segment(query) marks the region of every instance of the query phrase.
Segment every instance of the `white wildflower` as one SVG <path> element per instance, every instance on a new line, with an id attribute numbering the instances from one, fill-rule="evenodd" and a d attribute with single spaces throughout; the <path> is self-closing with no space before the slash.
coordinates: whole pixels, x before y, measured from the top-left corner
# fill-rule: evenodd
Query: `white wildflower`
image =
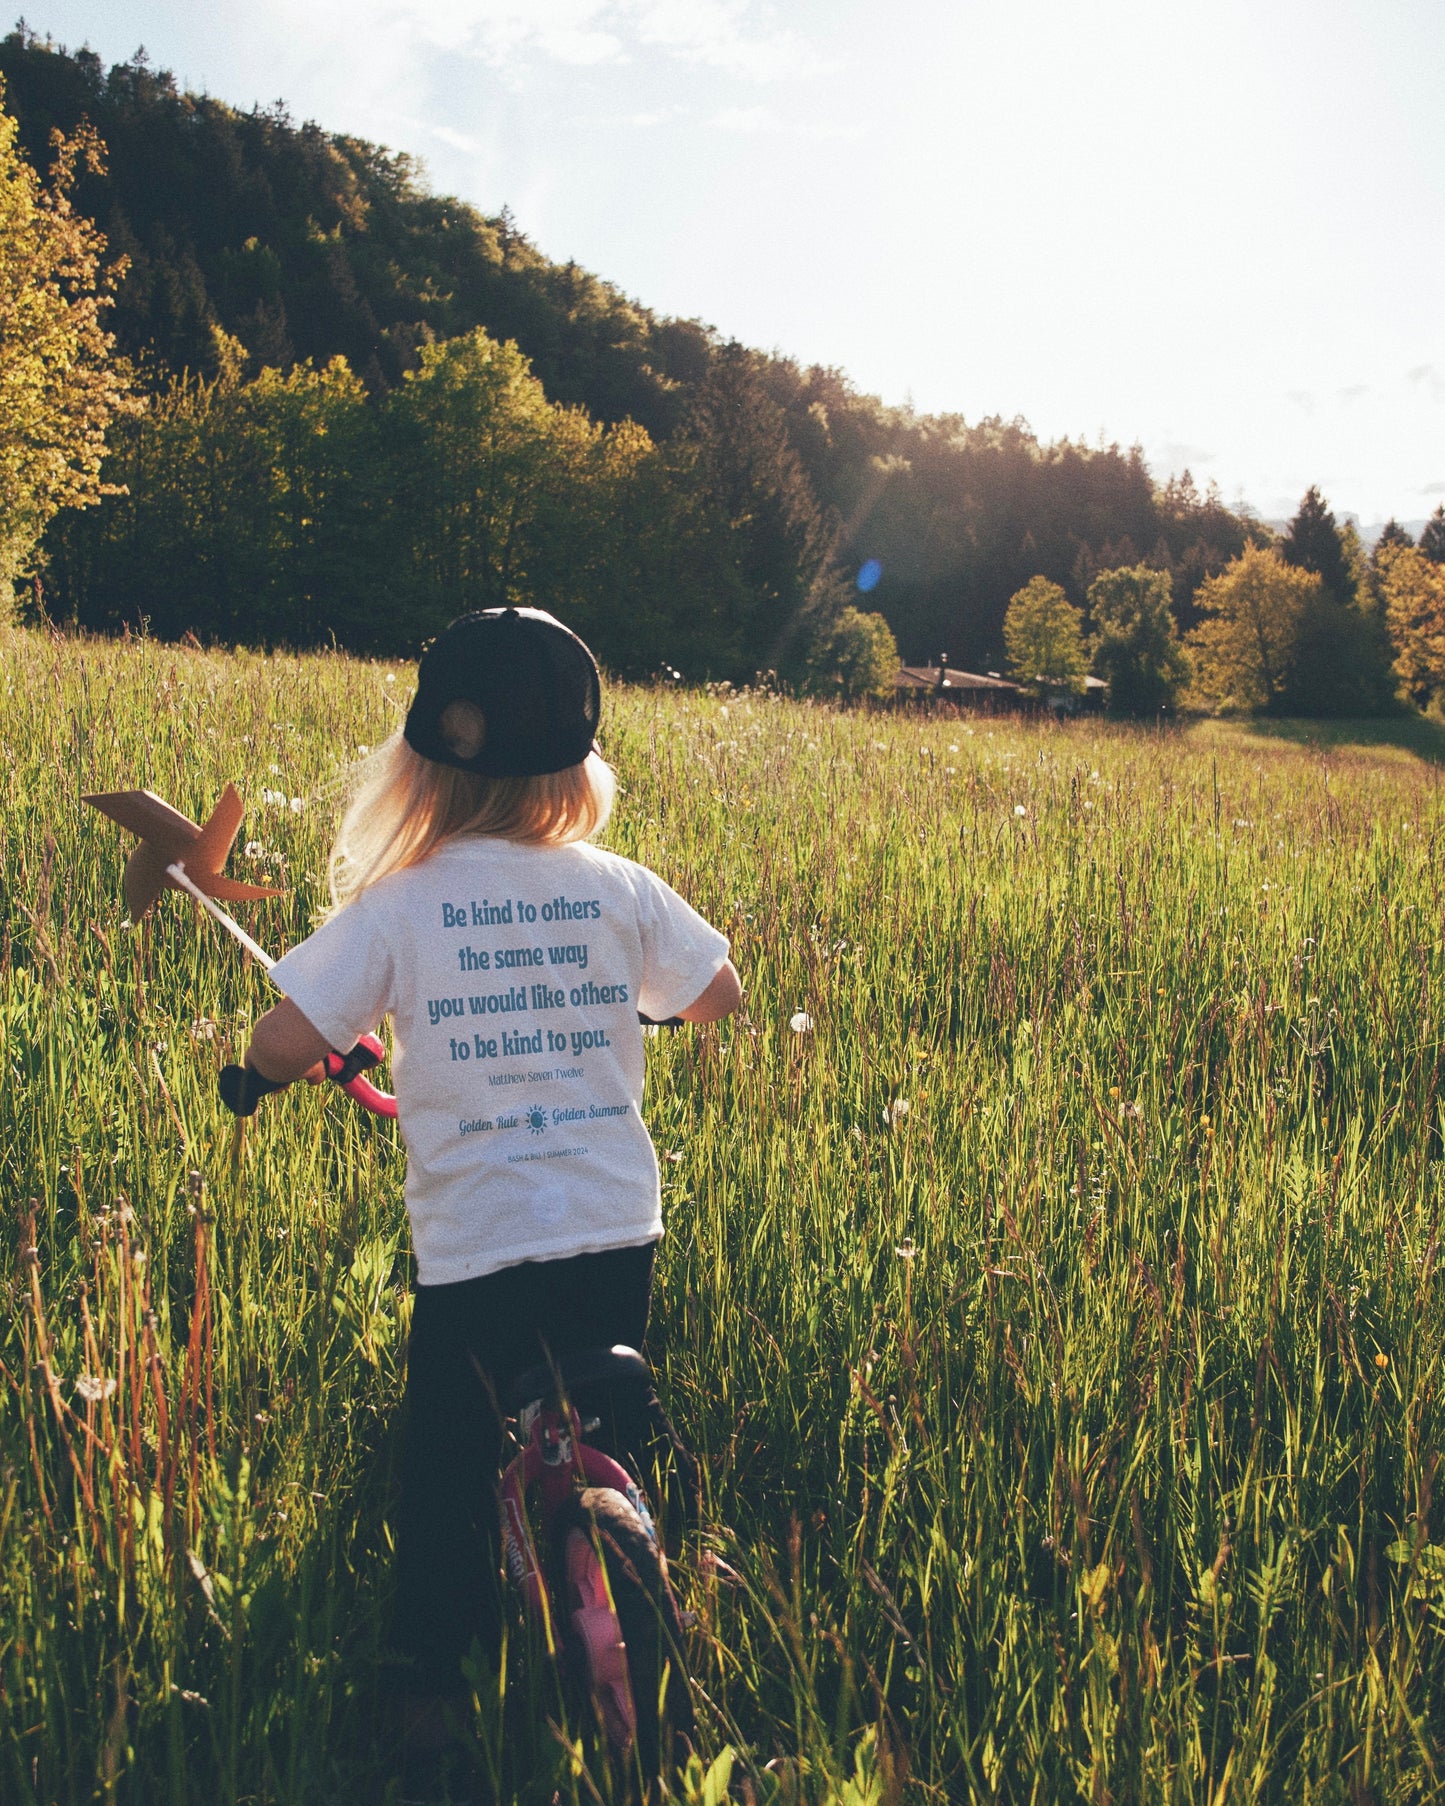
<path id="1" fill-rule="evenodd" d="M 290 811 L 294 814 L 298 814 L 302 812 L 304 808 L 304 800 L 299 796 L 292 796 L 289 801 L 289 805 Z"/>
<path id="2" fill-rule="evenodd" d="M 1014 816 L 1020 818 L 1027 816 L 1027 811 L 1026 806 L 1017 803 L 1014 807 Z"/>
<path id="3" fill-rule="evenodd" d="M 792 1015 L 789 1020 L 789 1028 L 798 1035 L 809 1033 L 814 1027 L 813 1017 L 805 1011 L 799 1010 Z"/>
<path id="4" fill-rule="evenodd" d="M 886 1127 L 895 1128 L 899 1126 L 911 1111 L 911 1104 L 909 1100 L 899 1097 L 892 1100 L 883 1110 L 883 1118 Z"/>
<path id="5" fill-rule="evenodd" d="M 258 840 L 248 840 L 244 846 L 243 853 L 246 858 L 256 859 L 265 857 L 265 848 L 264 843 Z"/>
<path id="6" fill-rule="evenodd" d="M 285 807 L 287 802 L 286 792 L 263 787 L 261 794 L 262 805 L 269 807 Z"/>
<path id="7" fill-rule="evenodd" d="M 214 1041 L 217 1031 L 217 1024 L 214 1019 L 207 1017 L 199 1017 L 191 1022 L 189 1029 L 190 1037 L 195 1041 L 199 1042 L 203 1041 L 207 1042 Z"/>
<path id="8" fill-rule="evenodd" d="M 76 1383 L 76 1392 L 88 1405 L 102 1402 L 115 1394 L 118 1388 L 118 1382 L 114 1377 L 81 1374 Z"/>

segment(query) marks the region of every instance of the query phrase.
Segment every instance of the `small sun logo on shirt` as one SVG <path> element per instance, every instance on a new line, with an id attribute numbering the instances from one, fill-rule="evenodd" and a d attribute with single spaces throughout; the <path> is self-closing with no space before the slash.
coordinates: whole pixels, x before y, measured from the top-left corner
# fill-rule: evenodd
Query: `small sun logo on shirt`
<path id="1" fill-rule="evenodd" d="M 546 1113 L 541 1107 L 533 1107 L 526 1112 L 526 1118 L 532 1133 L 538 1135 L 544 1132 L 546 1125 Z"/>

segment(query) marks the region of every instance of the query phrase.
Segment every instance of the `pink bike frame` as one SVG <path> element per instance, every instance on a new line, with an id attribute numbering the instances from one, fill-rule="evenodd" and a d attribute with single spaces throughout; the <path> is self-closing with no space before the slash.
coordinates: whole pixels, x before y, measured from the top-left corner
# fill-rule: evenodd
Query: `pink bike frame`
<path id="1" fill-rule="evenodd" d="M 529 1615 L 544 1628 L 549 1655 L 557 1651 L 551 1604 L 531 1529 L 526 1501 L 528 1489 L 535 1484 L 539 1489 L 539 1508 L 544 1525 L 549 1525 L 556 1512 L 572 1494 L 575 1477 L 590 1485 L 617 1489 L 635 1507 L 650 1535 L 656 1536 L 648 1506 L 634 1480 L 616 1461 L 585 1443 L 578 1414 L 569 1408 L 565 1416 L 556 1408 L 539 1410 L 530 1423 L 527 1447 L 508 1466 L 501 1481 L 500 1494 L 504 1556 L 509 1576 L 521 1593 Z"/>

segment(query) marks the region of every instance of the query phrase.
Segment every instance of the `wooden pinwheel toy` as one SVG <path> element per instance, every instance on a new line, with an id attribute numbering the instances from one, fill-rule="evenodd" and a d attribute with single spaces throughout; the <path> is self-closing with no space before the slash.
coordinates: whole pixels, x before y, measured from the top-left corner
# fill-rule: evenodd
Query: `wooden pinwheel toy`
<path id="1" fill-rule="evenodd" d="M 215 899 L 238 901 L 283 895 L 278 887 L 254 884 L 227 877 L 222 870 L 242 821 L 243 803 L 234 785 L 229 783 L 204 826 L 199 826 L 147 789 L 87 794 L 82 800 L 140 837 L 125 866 L 123 889 L 130 921 L 138 923 L 168 887 L 188 893 L 269 972 L 276 962 Z M 346 1055 L 333 1051 L 326 1060 L 327 1073 L 352 1097 L 373 1113 L 395 1117 L 396 1100 L 373 1085 L 363 1074 L 385 1056 L 380 1039 L 368 1034 Z"/>

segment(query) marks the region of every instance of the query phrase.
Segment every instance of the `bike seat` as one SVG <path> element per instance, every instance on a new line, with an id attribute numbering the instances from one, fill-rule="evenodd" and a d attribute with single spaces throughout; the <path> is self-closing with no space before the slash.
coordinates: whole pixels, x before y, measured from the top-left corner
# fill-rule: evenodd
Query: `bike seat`
<path id="1" fill-rule="evenodd" d="M 630 1347 L 620 1344 L 604 1349 L 584 1349 L 522 1371 L 505 1389 L 504 1404 L 510 1415 L 535 1402 L 555 1398 L 561 1390 L 575 1401 L 578 1394 L 593 1394 L 627 1386 L 651 1386 L 652 1372 L 641 1355 Z"/>

